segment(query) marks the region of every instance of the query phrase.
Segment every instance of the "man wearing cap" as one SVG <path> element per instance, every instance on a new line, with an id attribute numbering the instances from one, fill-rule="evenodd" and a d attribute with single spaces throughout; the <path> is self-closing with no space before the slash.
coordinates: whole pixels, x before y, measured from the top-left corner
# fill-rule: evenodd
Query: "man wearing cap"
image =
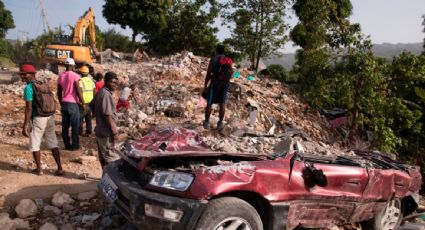
<path id="1" fill-rule="evenodd" d="M 113 97 L 113 91 L 117 88 L 118 80 L 117 75 L 113 72 L 106 72 L 104 79 L 104 87 L 100 89 L 96 95 L 95 102 L 95 109 L 96 123 L 95 132 L 98 148 L 99 159 L 102 167 L 102 169 L 109 163 L 120 158 L 114 151 L 111 151 L 115 142 L 117 140 L 118 132 L 116 122 L 117 119 L 116 114 L 116 106 L 115 101 Z"/>
<path id="2" fill-rule="evenodd" d="M 89 74 L 89 68 L 86 66 L 82 66 L 80 69 L 81 78 L 79 81 L 79 86 L 78 88 L 82 96 L 81 105 L 81 119 L 80 134 L 84 133 L 83 132 L 83 123 L 85 119 L 86 125 L 86 135 L 88 135 L 92 134 L 91 113 L 89 104 L 93 100 L 95 92 L 96 89 L 94 80 L 92 78 Z"/>
<path id="3" fill-rule="evenodd" d="M 26 87 L 24 89 L 24 99 L 26 103 L 25 112 L 25 116 L 22 133 L 25 137 L 30 137 L 29 148 L 33 155 L 37 168 L 32 171 L 39 176 L 43 174 L 41 167 L 40 155 L 40 147 L 43 136 L 44 136 L 47 147 L 52 151 L 52 154 L 57 165 L 56 175 L 64 175 L 62 168 L 55 130 L 55 124 L 54 115 L 48 116 L 39 116 L 36 111 L 34 99 L 35 100 L 33 84 L 35 80 L 35 76 L 36 70 L 34 66 L 29 64 L 24 64 L 20 66 L 20 72 L 21 80 L 26 83 Z"/>
<path id="4" fill-rule="evenodd" d="M 65 63 L 66 71 L 59 76 L 57 83 L 58 92 L 57 93 L 59 101 L 61 105 L 62 123 L 62 136 L 64 144 L 66 150 L 70 150 L 72 151 L 80 149 L 79 139 L 80 119 L 80 107 L 79 109 L 80 100 L 82 97 L 78 89 L 78 83 L 80 79 L 79 75 L 73 71 L 75 64 L 74 60 L 71 58 L 66 58 Z M 71 141 L 69 135 L 69 129 L 71 126 Z"/>

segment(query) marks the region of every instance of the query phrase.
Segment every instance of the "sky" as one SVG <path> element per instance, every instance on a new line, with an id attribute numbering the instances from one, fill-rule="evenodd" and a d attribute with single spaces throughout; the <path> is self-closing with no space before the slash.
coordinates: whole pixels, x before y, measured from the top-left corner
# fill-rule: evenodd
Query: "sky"
<path id="1" fill-rule="evenodd" d="M 422 31 L 424 27 L 421 25 L 422 21 L 422 17 L 425 13 L 425 0 L 351 0 L 353 7 L 353 13 L 350 18 L 351 22 L 360 24 L 364 34 L 370 36 L 373 43 L 412 43 L 423 42 L 425 35 Z M 52 29 L 58 26 L 66 27 L 69 24 L 74 26 L 77 20 L 89 7 L 93 8 L 96 18 L 96 23 L 102 31 L 113 27 L 127 36 L 131 36 L 131 30 L 127 28 L 125 30 L 116 25 L 110 25 L 102 15 L 102 7 L 105 0 L 43 0 L 49 24 Z M 40 0 L 2 0 L 6 8 L 11 11 L 15 22 L 16 28 L 8 31 L 7 38 L 12 39 L 27 39 L 24 37 L 35 38 L 43 32 L 43 22 L 41 14 Z M 218 34 L 219 41 L 229 36 L 229 31 L 222 28 Z M 288 44 L 284 48 L 283 52 L 292 52 L 297 49 Z M 294 17 L 289 21 L 292 26 L 297 22 Z M 220 23 L 214 24 L 220 26 Z"/>

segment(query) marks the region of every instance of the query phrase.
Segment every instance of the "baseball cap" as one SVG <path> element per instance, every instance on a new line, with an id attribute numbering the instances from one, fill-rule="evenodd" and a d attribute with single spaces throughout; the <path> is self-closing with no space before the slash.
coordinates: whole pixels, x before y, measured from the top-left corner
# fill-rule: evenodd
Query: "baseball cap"
<path id="1" fill-rule="evenodd" d="M 20 66 L 19 70 L 19 74 L 30 73 L 36 73 L 36 70 L 34 66 L 30 64 L 24 64 Z"/>
<path id="2" fill-rule="evenodd" d="M 65 65 L 70 65 L 74 66 L 75 64 L 75 63 L 74 59 L 70 58 L 67 58 L 65 61 Z"/>

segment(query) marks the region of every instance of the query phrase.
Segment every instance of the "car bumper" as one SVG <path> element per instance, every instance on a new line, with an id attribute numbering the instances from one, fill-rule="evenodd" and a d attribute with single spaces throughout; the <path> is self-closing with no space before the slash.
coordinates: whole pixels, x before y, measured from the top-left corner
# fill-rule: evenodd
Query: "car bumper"
<path id="1" fill-rule="evenodd" d="M 208 201 L 188 199 L 166 195 L 156 192 L 149 191 L 144 189 L 139 185 L 133 183 L 126 178 L 119 171 L 119 167 L 120 161 L 117 161 L 105 167 L 105 172 L 117 187 L 117 198 L 113 203 L 126 218 L 140 229 L 194 229 L 199 218 L 206 205 Z M 145 210 L 145 204 L 167 209 L 172 210 L 177 210 L 183 212 L 181 219 L 177 222 L 146 215 Z"/>

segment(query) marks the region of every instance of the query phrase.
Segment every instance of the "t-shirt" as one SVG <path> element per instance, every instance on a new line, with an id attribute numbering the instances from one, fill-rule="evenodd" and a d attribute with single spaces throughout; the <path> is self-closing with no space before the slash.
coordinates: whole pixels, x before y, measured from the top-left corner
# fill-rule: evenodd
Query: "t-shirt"
<path id="1" fill-rule="evenodd" d="M 100 89 L 95 98 L 95 111 L 96 123 L 95 132 L 96 136 L 103 137 L 107 137 L 112 136 L 112 131 L 110 127 L 107 122 L 106 116 L 111 116 L 115 122 L 117 121 L 116 112 L 115 107 L 116 109 L 116 104 L 111 92 L 108 88 L 104 87 Z"/>
<path id="2" fill-rule="evenodd" d="M 28 83 L 27 84 L 24 89 L 24 99 L 25 101 L 29 101 L 33 102 L 32 105 L 32 115 L 30 116 L 35 117 L 37 115 L 34 100 L 34 94 L 33 83 L 32 81 Z"/>
<path id="3" fill-rule="evenodd" d="M 125 87 L 121 92 L 120 98 L 118 99 L 123 100 L 127 100 L 129 97 L 131 93 L 131 88 L 127 87 Z"/>
<path id="4" fill-rule="evenodd" d="M 75 82 L 78 82 L 80 78 L 80 75 L 72 71 L 66 71 L 60 75 L 58 79 L 58 83 L 62 88 L 62 102 L 79 103 L 79 99 L 77 89 L 75 86 Z"/>
<path id="5" fill-rule="evenodd" d="M 98 92 L 104 85 L 104 81 L 98 81 L 97 83 L 96 81 L 95 88 L 96 86 L 95 92 L 98 93 Z"/>

